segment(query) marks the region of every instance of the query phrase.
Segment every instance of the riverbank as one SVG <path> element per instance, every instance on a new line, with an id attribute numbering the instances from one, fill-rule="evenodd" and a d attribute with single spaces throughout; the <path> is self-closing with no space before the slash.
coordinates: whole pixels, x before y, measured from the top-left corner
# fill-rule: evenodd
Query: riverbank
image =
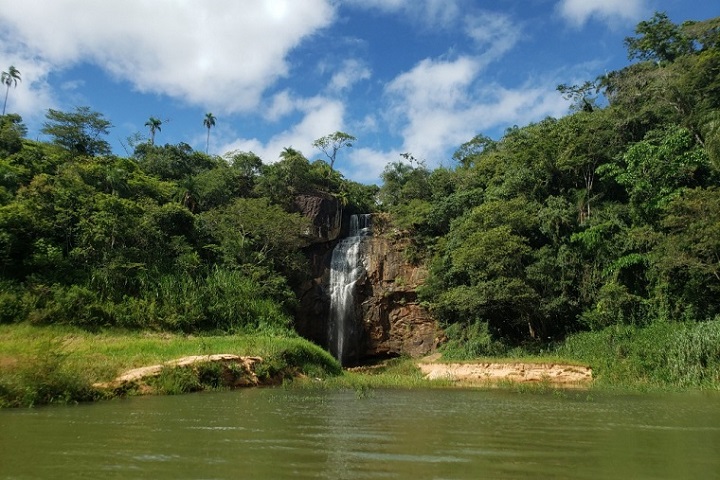
<path id="1" fill-rule="evenodd" d="M 445 379 L 461 385 L 491 384 L 495 382 L 504 382 L 548 384 L 554 386 L 567 388 L 582 387 L 587 387 L 593 382 L 592 369 L 587 366 L 551 363 L 516 362 L 486 362 L 452 363 L 421 362 L 417 364 L 425 379 L 432 380 Z"/>
<path id="2" fill-rule="evenodd" d="M 56 326 L 39 327 L 26 324 L 0 325 L 0 405 L 5 407 L 92 401 L 126 395 L 155 394 L 177 394 L 195 391 L 250 386 L 274 385 L 289 381 L 299 388 L 348 388 L 360 391 L 375 388 L 421 388 L 459 386 L 487 387 L 490 382 L 540 384 L 547 386 L 568 385 L 571 381 L 553 382 L 556 372 L 537 361 L 518 369 L 519 363 L 493 362 L 496 372 L 505 372 L 504 376 L 477 375 L 477 369 L 466 363 L 461 369 L 457 363 L 442 363 L 439 354 L 427 359 L 420 365 L 413 359 L 394 359 L 372 367 L 342 370 L 338 364 L 326 351 L 297 336 L 242 335 L 224 336 L 193 336 L 164 333 L 111 330 L 92 332 L 70 327 Z M 573 383 L 586 386 L 590 384 L 589 376 Z"/>
<path id="3" fill-rule="evenodd" d="M 174 394 L 249 385 L 267 385 L 289 383 L 298 388 L 351 389 L 361 392 L 375 388 L 440 388 L 453 387 L 534 389 L 577 387 L 642 391 L 653 390 L 719 390 L 720 383 L 720 321 L 692 325 L 654 324 L 643 328 L 630 326 L 574 335 L 544 356 L 532 357 L 521 353 L 504 358 L 444 361 L 438 354 L 420 361 L 407 358 L 396 358 L 377 365 L 344 370 L 325 350 L 295 335 L 238 335 L 198 336 L 151 332 L 111 330 L 93 332 L 71 327 L 22 324 L 0 325 L 0 406 L 21 406 L 88 401 L 134 394 Z M 138 369 L 153 372 L 140 382 L 125 382 L 118 379 Z"/>
<path id="4" fill-rule="evenodd" d="M 26 324 L 0 325 L 0 405 L 4 407 L 92 401 L 121 395 L 146 393 L 175 394 L 208 389 L 227 388 L 244 383 L 250 373 L 256 380 L 255 384 L 277 384 L 294 377 L 322 378 L 341 374 L 341 367 L 326 351 L 297 336 L 247 335 L 193 336 L 164 333 L 110 330 L 91 333 L 81 329 L 58 326 L 37 327 Z M 115 380 L 129 370 L 162 364 L 185 357 L 213 355 L 219 352 L 245 358 L 249 357 L 263 359 L 248 372 L 238 365 L 244 362 L 229 362 L 226 368 L 217 362 L 201 362 L 181 368 L 170 365 L 157 371 L 148 382 L 129 382 L 114 385 Z"/>

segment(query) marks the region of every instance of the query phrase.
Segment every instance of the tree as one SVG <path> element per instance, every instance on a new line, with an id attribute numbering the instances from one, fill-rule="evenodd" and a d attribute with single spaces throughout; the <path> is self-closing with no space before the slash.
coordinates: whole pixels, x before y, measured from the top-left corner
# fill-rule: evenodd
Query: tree
<path id="1" fill-rule="evenodd" d="M 107 141 L 103 140 L 99 135 L 108 135 L 108 129 L 113 125 L 100 113 L 91 111 L 89 107 L 76 107 L 75 112 L 70 113 L 49 109 L 46 115 L 47 121 L 45 122 L 41 132 L 53 137 L 53 143 L 64 147 L 74 154 L 93 156 L 111 154 L 111 148 Z"/>
<path id="2" fill-rule="evenodd" d="M 562 84 L 558 85 L 556 89 L 560 92 L 564 99 L 572 101 L 571 108 L 570 106 L 571 111 L 581 111 L 590 112 L 594 111 L 597 107 L 596 103 L 597 99 L 598 85 L 594 82 L 586 81 L 581 85 L 574 85 Z"/>
<path id="3" fill-rule="evenodd" d="M 628 50 L 628 59 L 637 58 L 641 60 L 652 60 L 660 62 L 673 62 L 678 57 L 692 53 L 694 49 L 692 40 L 684 33 L 682 28 L 670 21 L 666 13 L 657 11 L 650 20 L 640 22 L 635 29 L 638 37 L 626 37 L 624 43 Z"/>
<path id="4" fill-rule="evenodd" d="M 163 122 L 155 117 L 150 117 L 148 121 L 145 124 L 145 126 L 149 127 L 151 136 L 151 145 L 154 145 L 154 142 L 156 131 L 161 131 L 161 126 Z"/>
<path id="5" fill-rule="evenodd" d="M 203 124 L 207 129 L 206 154 L 209 152 L 209 145 L 210 129 L 215 126 L 216 122 L 216 118 L 211 112 L 206 113 L 203 122 Z"/>
<path id="6" fill-rule="evenodd" d="M 27 134 L 27 128 L 22 122 L 22 117 L 17 114 L 8 114 L 0 117 L 0 157 L 2 157 L 18 152 L 22 149 L 22 138 Z"/>
<path id="7" fill-rule="evenodd" d="M 327 156 L 330 161 L 330 168 L 333 169 L 337 154 L 340 149 L 344 147 L 353 147 L 353 142 L 357 140 L 355 137 L 344 132 L 336 131 L 335 133 L 324 136 L 314 141 L 312 145 L 322 151 Z"/>
<path id="8" fill-rule="evenodd" d="M 4 102 L 2 115 L 5 115 L 6 108 L 7 102 L 10 86 L 17 86 L 17 82 L 21 80 L 21 75 L 19 70 L 15 67 L 11 65 L 8 69 L 8 71 L 3 71 L 0 77 L 2 83 L 6 85 L 7 88 Z"/>

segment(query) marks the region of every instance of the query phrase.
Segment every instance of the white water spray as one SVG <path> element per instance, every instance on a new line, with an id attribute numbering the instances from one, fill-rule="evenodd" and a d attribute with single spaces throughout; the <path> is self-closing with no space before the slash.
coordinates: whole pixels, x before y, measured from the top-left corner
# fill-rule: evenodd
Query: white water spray
<path id="1" fill-rule="evenodd" d="M 350 227 L 349 236 L 339 242 L 333 251 L 331 260 L 330 283 L 329 348 L 334 355 L 343 365 L 350 354 L 358 355 L 357 348 L 353 349 L 351 344 L 356 338 L 356 304 L 355 285 L 365 271 L 365 267 L 362 262 L 361 247 L 363 239 L 370 234 L 370 215 L 353 215 L 350 220 Z"/>

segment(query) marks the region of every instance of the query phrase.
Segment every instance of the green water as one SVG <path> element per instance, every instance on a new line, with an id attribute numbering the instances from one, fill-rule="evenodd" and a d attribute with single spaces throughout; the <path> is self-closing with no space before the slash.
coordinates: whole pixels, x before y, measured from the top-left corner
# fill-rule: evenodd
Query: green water
<path id="1" fill-rule="evenodd" d="M 590 393 L 542 394 L 464 390 L 377 390 L 361 396 L 351 391 L 316 392 L 281 389 L 249 389 L 230 392 L 166 397 L 139 397 L 88 405 L 0 411 L 0 478 L 20 479 L 107 478 L 288 479 L 315 478 L 342 479 L 506 479 L 720 479 L 720 394 L 646 395 L 621 395 Z"/>

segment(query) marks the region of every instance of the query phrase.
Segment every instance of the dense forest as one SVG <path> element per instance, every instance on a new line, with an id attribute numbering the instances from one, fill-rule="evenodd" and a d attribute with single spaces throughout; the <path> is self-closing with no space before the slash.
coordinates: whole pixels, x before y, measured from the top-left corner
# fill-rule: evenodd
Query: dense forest
<path id="1" fill-rule="evenodd" d="M 71 324 L 91 329 L 111 326 L 189 332 L 280 332 L 291 328 L 296 301 L 294 289 L 309 274 L 305 256 L 307 221 L 297 212 L 292 199 L 303 193 L 319 193 L 340 198 L 346 212 L 387 212 L 395 228 L 411 238 L 408 259 L 428 266 L 430 275 L 419 297 L 447 330 L 448 346 L 469 355 L 499 354 L 517 346 L 538 347 L 561 343 L 569 334 L 623 325 L 720 323 L 720 31 L 720 18 L 677 25 L 660 13 L 636 26 L 636 36 L 625 39 L 630 65 L 579 85 L 560 85 L 557 92 L 573 102 L 572 111 L 565 117 L 507 129 L 499 140 L 479 135 L 457 148 L 453 166 L 431 169 L 410 154 L 386 167 L 380 188 L 351 182 L 324 160 L 311 161 L 290 147 L 276 163 L 267 164 L 251 152 L 231 152 L 221 158 L 196 151 L 186 144 L 158 146 L 153 141 L 137 143 L 128 157 L 113 156 L 106 140 L 111 121 L 86 106 L 67 112 L 49 110 L 43 131 L 52 141 L 29 141 L 21 116 L 11 113 L 0 116 L 0 323 Z"/>

